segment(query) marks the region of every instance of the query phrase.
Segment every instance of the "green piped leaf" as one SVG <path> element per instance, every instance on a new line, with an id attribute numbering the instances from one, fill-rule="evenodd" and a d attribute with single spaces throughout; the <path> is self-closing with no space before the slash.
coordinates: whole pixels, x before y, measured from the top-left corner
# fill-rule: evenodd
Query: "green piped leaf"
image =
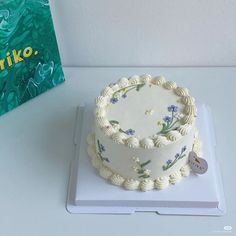
<path id="1" fill-rule="evenodd" d="M 151 176 L 149 175 L 144 174 L 144 175 L 139 176 L 139 178 L 149 178 Z"/>
<path id="2" fill-rule="evenodd" d="M 138 84 L 136 88 L 136 91 L 138 91 L 146 84 L 144 83 L 142 84 Z"/>
<path id="3" fill-rule="evenodd" d="M 115 124 L 119 124 L 119 122 L 115 120 L 111 120 L 109 121 L 111 125 Z"/>
<path id="4" fill-rule="evenodd" d="M 104 161 L 109 162 L 110 162 L 108 158 L 103 158 Z"/>
<path id="5" fill-rule="evenodd" d="M 99 139 L 98 141 L 97 139 L 97 144 L 100 154 L 102 151 L 100 145 Z"/>
<path id="6" fill-rule="evenodd" d="M 141 169 L 142 168 L 149 164 L 151 161 L 152 160 L 149 160 L 145 162 L 141 164 L 140 165 Z"/>
<path id="7" fill-rule="evenodd" d="M 139 174 L 143 174 L 145 170 L 144 169 L 140 169 L 136 172 Z"/>

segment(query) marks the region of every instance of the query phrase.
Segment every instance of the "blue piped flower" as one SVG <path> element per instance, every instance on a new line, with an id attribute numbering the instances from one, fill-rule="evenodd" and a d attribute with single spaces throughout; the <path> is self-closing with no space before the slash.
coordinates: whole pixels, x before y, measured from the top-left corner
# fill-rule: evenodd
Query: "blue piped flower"
<path id="1" fill-rule="evenodd" d="M 110 100 L 111 103 L 114 104 L 118 102 L 118 98 L 114 97 L 113 96 Z"/>
<path id="2" fill-rule="evenodd" d="M 170 116 L 166 116 L 162 119 L 167 123 L 171 122 L 172 118 Z"/>
<path id="3" fill-rule="evenodd" d="M 170 160 L 167 160 L 166 164 L 169 165 L 172 163 L 172 160 L 168 159 Z"/>
<path id="4" fill-rule="evenodd" d="M 177 159 L 181 156 L 180 155 L 178 152 L 175 156 L 176 160 Z"/>
<path id="5" fill-rule="evenodd" d="M 185 146 L 184 146 L 181 151 L 182 153 L 186 151 L 187 147 Z"/>
<path id="6" fill-rule="evenodd" d="M 105 152 L 105 148 L 104 145 L 100 144 L 101 151 L 104 152 Z"/>
<path id="7" fill-rule="evenodd" d="M 174 105 L 172 105 L 168 107 L 168 111 L 171 112 L 177 112 L 178 111 L 178 107 Z"/>
<path id="8" fill-rule="evenodd" d="M 135 130 L 131 129 L 129 129 L 124 132 L 128 135 L 134 135 L 135 134 Z"/>
<path id="9" fill-rule="evenodd" d="M 122 98 L 126 98 L 127 96 L 127 94 L 123 94 L 122 97 Z"/>

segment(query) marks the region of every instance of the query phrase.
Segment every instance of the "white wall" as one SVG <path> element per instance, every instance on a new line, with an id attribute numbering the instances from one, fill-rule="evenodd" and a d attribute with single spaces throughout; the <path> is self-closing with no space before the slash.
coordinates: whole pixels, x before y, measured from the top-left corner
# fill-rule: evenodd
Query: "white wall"
<path id="1" fill-rule="evenodd" d="M 73 66 L 146 66 L 160 66 L 164 65 L 171 66 L 197 66 L 236 65 L 236 0 L 119 0 L 51 0 L 51 6 L 60 49 L 62 57 L 63 64 Z"/>

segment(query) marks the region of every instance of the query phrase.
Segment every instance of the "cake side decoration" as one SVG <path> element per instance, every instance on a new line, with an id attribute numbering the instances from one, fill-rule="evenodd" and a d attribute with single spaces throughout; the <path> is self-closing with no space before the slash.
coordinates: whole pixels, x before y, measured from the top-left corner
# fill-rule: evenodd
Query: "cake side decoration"
<path id="1" fill-rule="evenodd" d="M 97 151 L 97 153 L 101 160 L 103 163 L 103 161 L 110 162 L 108 158 L 104 157 L 102 153 L 106 151 L 104 145 L 101 144 L 99 140 L 97 140 L 98 153 Z"/>
<path id="2" fill-rule="evenodd" d="M 110 178 L 111 183 L 115 185 L 120 186 L 124 183 L 125 179 L 121 176 L 118 174 L 113 174 Z"/>
<path id="3" fill-rule="evenodd" d="M 145 168 L 147 165 L 151 163 L 151 160 L 146 161 L 142 163 L 141 163 L 139 158 L 135 157 L 133 157 L 132 160 L 134 161 L 135 165 L 134 167 L 133 165 L 133 170 L 138 174 L 138 178 L 149 178 L 151 173 L 151 171 L 150 170 Z"/>
<path id="4" fill-rule="evenodd" d="M 169 186 L 169 177 L 165 176 L 164 176 L 157 178 L 155 181 L 155 188 L 160 189 L 164 189 Z"/>
<path id="5" fill-rule="evenodd" d="M 179 182 L 183 178 L 181 177 L 186 177 L 190 175 L 191 169 L 187 163 L 178 170 L 174 172 L 169 175 L 161 176 L 154 180 L 148 179 L 139 180 L 131 178 L 126 178 L 118 175 L 106 166 L 104 166 L 101 160 L 97 155 L 95 151 L 94 138 L 95 138 L 93 133 L 89 134 L 87 139 L 88 147 L 88 153 L 90 158 L 93 165 L 98 171 L 99 175 L 105 179 L 116 185 L 122 186 L 128 190 L 135 190 L 148 191 L 154 189 L 161 190 L 167 188 L 171 184 L 175 184 Z M 201 142 L 197 134 L 195 134 L 195 138 L 192 150 L 198 154 L 196 155 L 201 155 Z"/>
<path id="6" fill-rule="evenodd" d="M 179 160 L 185 157 L 186 155 L 185 153 L 187 149 L 185 145 L 181 150 L 181 152 L 176 154 L 175 157 L 175 159 L 173 160 L 169 159 L 168 161 L 167 159 L 166 165 L 163 165 L 162 168 L 164 171 L 168 170 L 170 168 Z"/>
<path id="7" fill-rule="evenodd" d="M 124 188 L 128 190 L 137 190 L 139 187 L 140 182 L 138 180 L 132 179 L 126 179 L 124 183 Z"/>

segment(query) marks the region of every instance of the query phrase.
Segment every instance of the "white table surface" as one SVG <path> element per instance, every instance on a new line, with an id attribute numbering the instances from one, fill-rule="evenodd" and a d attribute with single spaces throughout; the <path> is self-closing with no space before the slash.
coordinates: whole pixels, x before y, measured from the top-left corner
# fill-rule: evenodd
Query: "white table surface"
<path id="1" fill-rule="evenodd" d="M 0 236 L 57 235 L 110 235 L 111 231 L 113 235 L 154 235 L 158 232 L 162 235 L 206 235 L 225 235 L 223 227 L 230 224 L 233 228 L 231 234 L 234 235 L 236 231 L 235 219 L 236 215 L 236 204 L 235 177 L 236 155 L 234 150 L 236 129 L 234 124 L 236 115 L 236 68 L 225 68 L 220 68 L 65 68 L 66 83 L 34 99 L 0 118 Z M 82 102 L 91 102 L 96 94 L 107 84 L 122 76 L 144 73 L 161 74 L 191 89 L 191 93 L 201 101 L 211 106 L 215 121 L 217 144 L 217 155 L 221 166 L 227 207 L 227 214 L 222 217 L 159 216 L 154 213 L 136 213 L 132 215 L 71 215 L 65 209 L 70 161 L 74 158 L 73 133 L 76 106 Z"/>

